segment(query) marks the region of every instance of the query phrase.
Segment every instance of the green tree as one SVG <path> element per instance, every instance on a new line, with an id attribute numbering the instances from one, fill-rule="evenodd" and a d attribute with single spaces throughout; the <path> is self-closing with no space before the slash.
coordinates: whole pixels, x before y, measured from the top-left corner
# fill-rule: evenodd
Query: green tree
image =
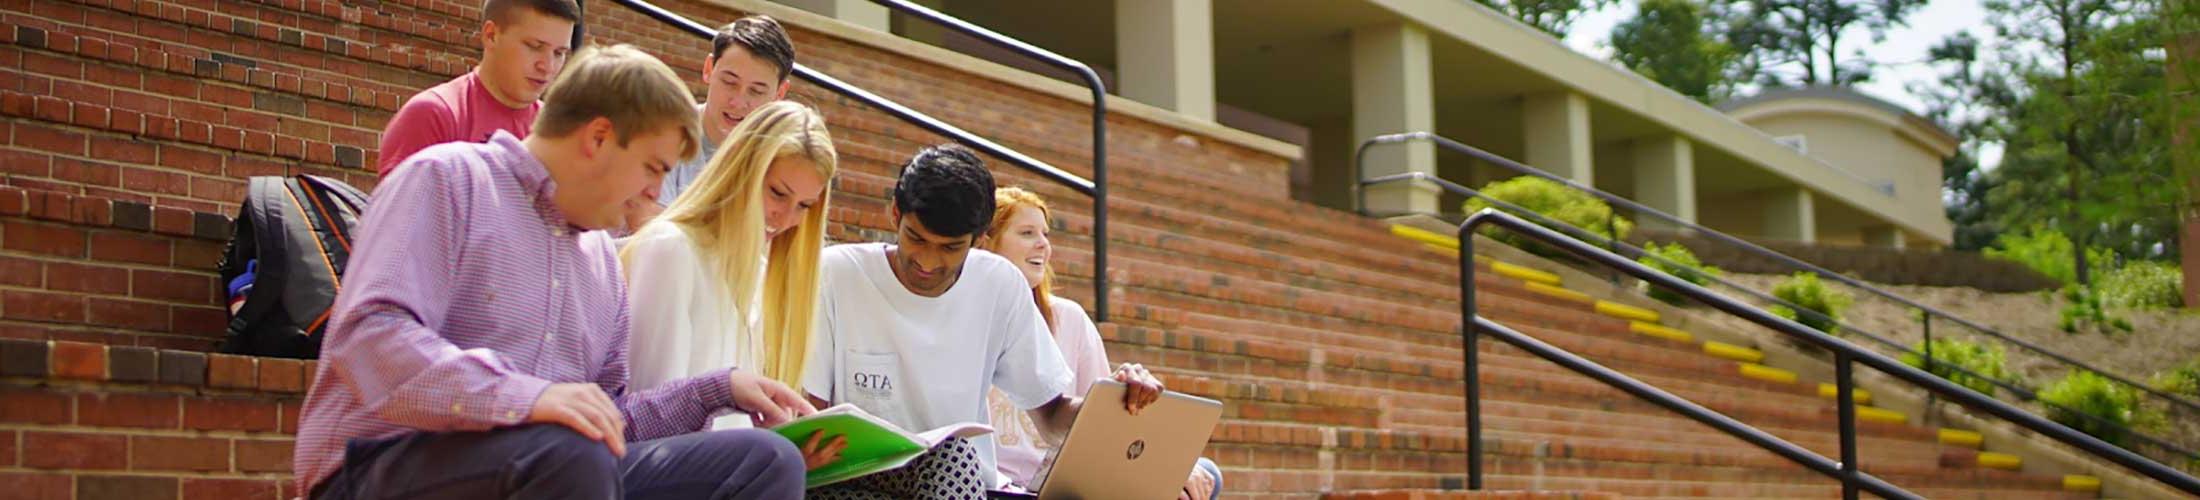
<path id="1" fill-rule="evenodd" d="M 1745 51 L 1744 66 L 1761 84 L 1785 86 L 1810 85 L 1846 85 L 1869 80 L 1873 63 L 1859 52 L 1843 53 L 1843 42 L 1855 27 L 1865 28 L 1873 39 L 1880 39 L 1888 28 L 1904 24 L 1904 19 L 1924 4 L 1926 0 L 1717 0 L 1713 10 L 1715 18 L 1732 20 L 1727 28 L 1729 42 L 1738 50 Z"/>
<path id="2" fill-rule="evenodd" d="M 1980 164 L 1980 151 L 1992 136 L 1993 128 L 2000 124 L 1995 115 L 1984 111 L 2014 100 L 2009 86 L 1990 72 L 1982 61 L 1980 41 L 1968 32 L 1957 32 L 1932 47 L 1928 53 L 1928 62 L 1939 70 L 1939 78 L 1933 83 L 1912 85 L 1911 91 L 1925 102 L 1927 118 L 1949 130 L 1960 142 L 1955 154 L 1943 160 L 1942 171 L 1945 213 L 1954 226 L 1954 248 L 1973 252 L 1986 248 L 2006 229 L 1996 225 L 1988 195 L 1998 178 Z"/>
<path id="3" fill-rule="evenodd" d="M 2008 122 L 1994 131 L 2005 152 L 1988 199 L 2000 227 L 2022 227 L 2040 223 L 2069 235 L 2077 248 L 2105 247 L 2126 258 L 2156 257 L 2174 248 L 2176 185 L 2169 163 L 2168 107 L 2161 105 L 2165 89 L 2156 6 L 2151 0 L 1992 0 L 1986 4 L 2002 37 L 2008 41 L 2003 53 L 2038 53 L 2035 59 L 2010 61 L 2004 80 L 2018 91 L 1996 111 Z M 2094 269 L 2109 267 L 2089 260 L 2088 252 L 2072 252 L 2075 282 L 2089 284 Z"/>
<path id="4" fill-rule="evenodd" d="M 1706 103 L 1725 99 L 1731 91 L 1737 57 L 1729 45 L 1720 40 L 1714 24 L 1706 22 L 1707 8 L 1700 0 L 1642 0 L 1633 17 L 1615 26 L 1610 39 L 1615 61 L 1677 92 Z"/>
<path id="5" fill-rule="evenodd" d="M 1556 37 L 1563 38 L 1571 24 L 1582 14 L 1613 4 L 1617 0 L 1475 0 L 1504 14 Z"/>

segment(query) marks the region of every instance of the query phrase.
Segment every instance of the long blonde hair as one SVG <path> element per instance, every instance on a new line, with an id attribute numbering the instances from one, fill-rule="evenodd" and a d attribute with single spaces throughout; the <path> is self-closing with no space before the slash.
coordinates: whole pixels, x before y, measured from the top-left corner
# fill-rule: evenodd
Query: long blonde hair
<path id="1" fill-rule="evenodd" d="M 837 156 L 823 118 L 811 107 L 788 101 L 775 101 L 756 109 L 734 129 L 705 167 L 699 179 L 650 224 L 669 224 L 687 234 L 738 305 L 761 304 L 763 352 L 757 354 L 763 366 L 750 368 L 769 378 L 799 389 L 819 295 L 819 263 L 831 186 L 837 167 Z M 765 178 L 774 161 L 799 155 L 810 161 L 826 183 L 826 194 L 806 214 L 798 225 L 770 240 L 768 266 L 760 281 L 755 274 L 766 251 Z M 621 252 L 622 261 L 630 263 L 633 244 Z"/>
<path id="2" fill-rule="evenodd" d="M 1037 209 L 1044 220 L 1052 221 L 1051 210 L 1045 201 L 1033 193 L 1021 187 L 998 187 L 995 194 L 996 208 L 980 247 L 988 251 L 998 253 L 1003 240 L 1002 236 L 1012 216 L 1020 209 Z M 1032 291 L 1034 301 L 1050 331 L 1056 328 L 1054 313 L 1051 308 L 1051 282 L 1054 277 L 1051 262 L 1042 272 L 1042 277 Z"/>

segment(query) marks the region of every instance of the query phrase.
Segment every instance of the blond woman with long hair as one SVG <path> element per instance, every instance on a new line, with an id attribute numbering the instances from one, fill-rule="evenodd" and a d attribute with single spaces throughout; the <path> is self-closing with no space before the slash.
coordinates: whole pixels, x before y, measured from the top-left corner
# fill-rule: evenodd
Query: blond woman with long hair
<path id="1" fill-rule="evenodd" d="M 631 371 L 634 389 L 646 391 L 661 383 L 712 370 L 735 367 L 795 386 L 802 374 L 818 298 L 818 273 L 829 187 L 838 159 L 824 121 L 816 111 L 801 104 L 781 100 L 756 109 L 731 132 L 695 183 L 625 243 L 619 255 L 628 275 L 633 320 Z M 750 415 L 734 414 L 714 419 L 712 428 L 753 426 Z"/>
<path id="2" fill-rule="evenodd" d="M 1094 382 L 1110 377 L 1110 364 L 1095 325 L 1079 303 L 1051 295 L 1053 249 L 1049 236 L 1052 211 L 1042 198 L 1020 187 L 1006 187 L 995 190 L 996 211 L 978 247 L 1008 259 L 1023 274 L 1031 289 L 1031 295 L 1073 375 L 1073 394 L 1083 394 Z M 989 394 L 988 407 L 996 427 L 997 471 L 1013 488 L 1027 488 L 1047 454 L 1048 445 L 1031 419 L 996 390 Z M 1202 457 L 1190 473 L 1179 498 L 1205 500 L 1220 494 L 1222 474 L 1213 462 Z"/>

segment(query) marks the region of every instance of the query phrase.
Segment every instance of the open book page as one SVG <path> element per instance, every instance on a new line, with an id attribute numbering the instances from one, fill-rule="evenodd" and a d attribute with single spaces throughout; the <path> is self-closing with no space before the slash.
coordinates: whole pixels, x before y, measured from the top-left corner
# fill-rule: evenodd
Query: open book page
<path id="1" fill-rule="evenodd" d="M 812 434 L 822 430 L 827 441 L 836 436 L 846 436 L 847 442 L 839 460 L 809 472 L 806 483 L 809 488 L 827 485 L 903 466 L 933 446 L 950 437 L 971 437 L 992 433 L 990 426 L 973 423 L 956 424 L 918 433 L 911 433 L 849 404 L 841 404 L 772 428 L 775 432 L 799 445 L 807 442 Z"/>

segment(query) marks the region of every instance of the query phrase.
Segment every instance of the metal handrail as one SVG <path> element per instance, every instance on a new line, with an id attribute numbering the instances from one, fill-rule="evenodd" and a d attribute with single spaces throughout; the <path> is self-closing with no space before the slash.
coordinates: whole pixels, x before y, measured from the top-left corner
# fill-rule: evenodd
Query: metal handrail
<path id="1" fill-rule="evenodd" d="M 1105 134 L 1096 134 L 1094 179 L 1089 180 L 1016 151 L 880 96 L 797 63 L 793 66 L 794 76 L 850 98 L 931 132 L 944 136 L 980 152 L 1003 159 L 1012 164 L 1089 196 L 1094 200 L 1094 239 L 1096 297 L 1094 302 L 1096 321 L 1104 321 L 1107 315 L 1105 168 L 1100 159 L 1104 154 L 1104 148 L 1098 146 Z M 610 0 L 647 16 L 706 39 L 714 36 L 715 31 L 706 26 L 643 0 Z M 1096 116 L 1104 116 L 1103 112 L 1096 98 Z"/>
<path id="2" fill-rule="evenodd" d="M 1680 218 L 1660 210 L 1551 174 L 1547 172 L 1430 132 L 1409 132 L 1376 136 L 1363 141 L 1356 150 L 1352 174 L 1354 179 L 1361 179 L 1366 151 L 1370 146 L 1424 140 L 1443 148 L 1522 174 L 1544 178 L 1584 192 L 1608 202 L 1694 231 L 1712 239 L 1757 255 L 1817 274 L 1822 278 L 1836 281 L 1923 312 L 1925 316 L 1926 346 L 1931 345 L 1930 318 L 1938 317 L 2069 366 L 2092 372 L 2192 411 L 2200 412 L 2200 403 L 2178 396 L 2004 334 L 1982 325 L 1867 284 L 1861 281 Z M 1373 183 L 1363 179 L 1353 190 L 1354 211 L 1365 214 L 1363 187 Z M 1929 366 L 1939 365 L 1928 350 L 1921 353 Z M 1913 352 L 1908 347 L 1896 345 L 1906 352 Z"/>
<path id="3" fill-rule="evenodd" d="M 1481 444 L 1477 338 L 1484 330 L 1509 343 L 1711 425 L 1843 482 L 1844 498 L 1856 498 L 1859 489 L 1890 497 L 1916 497 L 1859 471 L 1855 447 L 1854 398 L 1853 363 L 1858 363 L 1918 386 L 1973 410 L 1983 411 L 2188 493 L 2200 495 L 2200 479 L 2132 452 L 1874 352 L 1720 294 L 1495 208 L 1483 210 L 1468 217 L 1459 227 L 1461 315 L 1463 323 L 1466 396 L 1468 406 L 1469 488 L 1481 489 Z M 1478 315 L 1474 275 L 1474 231 L 1482 225 L 1492 225 L 1666 289 L 1710 307 L 1834 352 L 1842 460 L 1836 473 L 1827 468 L 1824 458 L 1813 453 L 1808 458 L 1791 455 L 1795 451 L 1741 432 L 1754 429 L 1686 401 L 1650 387 L 1617 372 L 1505 328 Z"/>
<path id="4" fill-rule="evenodd" d="M 1410 180 L 1428 181 L 1452 193 L 1481 199 L 1497 209 L 1522 217 L 1580 240 L 1600 244 L 1608 251 L 1630 257 L 1645 257 L 1666 265 L 1681 269 L 1684 265 L 1631 244 L 1608 238 L 1556 220 L 1506 201 L 1487 196 L 1480 192 L 1448 180 L 1422 172 L 1405 172 L 1365 180 L 1370 185 Z M 1957 374 L 1982 380 L 2016 395 L 2018 399 L 2034 402 L 2050 409 L 2062 410 L 2075 417 L 2096 424 L 2121 427 L 2142 444 L 2185 458 L 2200 460 L 2200 453 L 2098 416 L 2045 400 L 2038 400 L 2031 390 L 2000 379 L 1989 377 L 1959 365 L 1949 364 L 1933 364 L 1934 368 L 1953 370 Z M 1785 306 L 1799 315 L 1827 321 L 1835 321 L 1830 316 L 1737 284 L 1719 276 L 1700 274 L 1706 280 L 1740 292 L 1752 298 L 1772 304 Z M 1904 352 L 1912 352 L 1900 344 L 1868 331 L 1844 326 L 1842 331 Z"/>
<path id="5" fill-rule="evenodd" d="M 1093 199 L 1094 290 L 1094 321 L 1105 322 L 1109 316 L 1106 185 L 1107 180 L 1106 141 L 1106 87 L 1097 72 L 1084 63 L 920 5 L 903 0 L 871 0 L 875 3 L 902 14 L 925 20 L 1047 64 L 1076 73 L 1089 89 L 1092 99 L 1092 155 L 1093 159 L 1091 187 L 1084 191 Z"/>

